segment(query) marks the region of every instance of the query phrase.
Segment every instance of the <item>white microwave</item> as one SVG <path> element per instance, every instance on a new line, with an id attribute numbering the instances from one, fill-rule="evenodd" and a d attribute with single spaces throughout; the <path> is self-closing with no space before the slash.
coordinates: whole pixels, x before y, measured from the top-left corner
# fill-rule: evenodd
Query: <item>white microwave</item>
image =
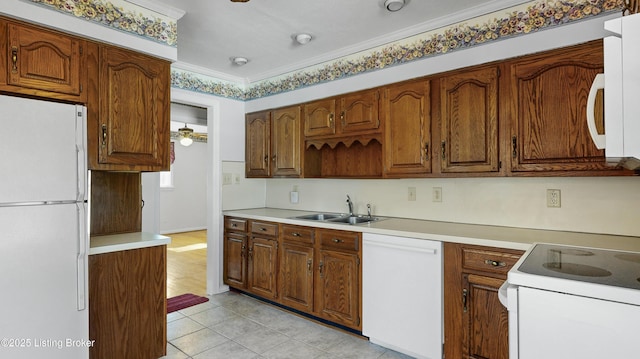
<path id="1" fill-rule="evenodd" d="M 607 21 L 603 27 L 613 35 L 604 38 L 604 74 L 599 74 L 595 79 L 589 95 L 587 114 L 587 121 L 591 136 L 597 148 L 604 149 L 608 164 L 619 165 L 632 170 L 640 170 L 640 18 L 640 14 L 635 14 Z M 604 101 L 605 121 L 604 134 L 600 134 L 596 130 L 594 115 L 594 104 L 598 89 L 604 89 Z"/>

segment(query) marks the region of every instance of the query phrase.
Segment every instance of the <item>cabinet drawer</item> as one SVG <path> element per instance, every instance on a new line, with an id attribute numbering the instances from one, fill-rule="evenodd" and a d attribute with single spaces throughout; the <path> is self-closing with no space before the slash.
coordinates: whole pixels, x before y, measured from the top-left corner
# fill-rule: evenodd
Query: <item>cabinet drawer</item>
<path id="1" fill-rule="evenodd" d="M 515 251 L 512 253 L 482 249 L 468 248 L 463 248 L 463 268 L 468 269 L 486 271 L 494 273 L 502 273 L 506 274 L 513 266 L 515 264 L 522 254 Z"/>
<path id="2" fill-rule="evenodd" d="M 234 218 L 230 218 L 226 217 L 225 220 L 225 228 L 226 230 L 239 231 L 246 232 L 247 230 L 247 221 L 246 219 Z"/>
<path id="3" fill-rule="evenodd" d="M 252 221 L 251 224 L 251 232 L 257 234 L 261 234 L 267 236 L 273 236 L 273 237 L 277 236 L 278 230 L 278 225 L 274 223 L 262 222 L 256 221 Z"/>
<path id="4" fill-rule="evenodd" d="M 360 246 L 359 242 L 360 237 L 359 233 L 354 232 L 342 231 L 321 230 L 317 230 L 316 234 L 318 239 L 320 243 L 321 248 L 328 248 L 341 250 L 354 251 L 360 251 Z"/>
<path id="5" fill-rule="evenodd" d="M 313 228 L 298 226 L 286 225 L 282 225 L 282 239 L 287 242 L 314 244 L 314 230 Z"/>

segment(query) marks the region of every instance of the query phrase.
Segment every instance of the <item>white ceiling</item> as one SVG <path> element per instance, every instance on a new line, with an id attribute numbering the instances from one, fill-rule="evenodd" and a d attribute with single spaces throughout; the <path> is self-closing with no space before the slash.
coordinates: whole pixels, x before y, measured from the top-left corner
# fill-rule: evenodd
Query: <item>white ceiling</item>
<path id="1" fill-rule="evenodd" d="M 398 12 L 390 12 L 385 9 L 383 0 L 251 0 L 246 3 L 236 3 L 229 0 L 160 0 L 164 4 L 187 12 L 178 22 L 178 67 L 203 70 L 226 79 L 254 82 L 365 50 L 420 33 L 527 2 L 526 0 L 405 0 L 406 6 Z M 312 41 L 305 45 L 296 44 L 294 35 L 302 32 L 313 35 Z M 238 66 L 231 63 L 230 58 L 237 56 L 249 58 L 247 65 Z"/>

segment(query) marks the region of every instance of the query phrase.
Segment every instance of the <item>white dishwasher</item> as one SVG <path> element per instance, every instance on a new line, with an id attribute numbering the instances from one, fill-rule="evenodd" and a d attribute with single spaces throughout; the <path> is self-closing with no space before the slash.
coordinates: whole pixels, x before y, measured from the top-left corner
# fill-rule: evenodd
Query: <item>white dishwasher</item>
<path id="1" fill-rule="evenodd" d="M 369 338 L 371 342 L 417 358 L 442 359 L 443 329 L 443 316 L 442 291 L 443 285 L 442 262 L 442 243 L 438 241 L 364 233 L 363 238 L 363 306 L 362 333 Z"/>

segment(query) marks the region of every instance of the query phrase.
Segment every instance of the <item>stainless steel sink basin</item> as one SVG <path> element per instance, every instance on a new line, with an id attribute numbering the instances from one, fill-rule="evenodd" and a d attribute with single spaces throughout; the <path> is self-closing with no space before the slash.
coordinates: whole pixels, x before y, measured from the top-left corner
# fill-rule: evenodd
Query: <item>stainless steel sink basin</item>
<path id="1" fill-rule="evenodd" d="M 341 217 L 328 220 L 331 222 L 336 222 L 350 224 L 354 224 L 367 223 L 377 221 L 381 219 L 377 217 L 361 216 L 348 216 L 344 217 Z"/>
<path id="2" fill-rule="evenodd" d="M 342 217 L 343 215 L 338 214 L 326 213 L 314 213 L 316 214 L 312 214 L 294 217 L 297 219 L 313 220 L 318 221 L 323 221 Z"/>

